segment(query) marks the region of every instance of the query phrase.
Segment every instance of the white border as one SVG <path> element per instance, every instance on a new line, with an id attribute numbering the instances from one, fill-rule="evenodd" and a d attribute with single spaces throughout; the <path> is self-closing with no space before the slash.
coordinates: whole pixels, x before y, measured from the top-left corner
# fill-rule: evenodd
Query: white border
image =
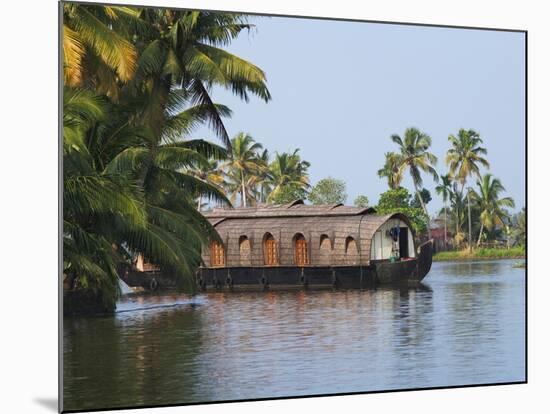
<path id="1" fill-rule="evenodd" d="M 22 0 L 4 3 L 2 30 L 2 91 L 3 113 L 0 172 L 2 197 L 0 234 L 3 270 L 2 320 L 3 331 L 1 344 L 3 389 L 1 402 L 2 412 L 53 412 L 57 391 L 57 198 L 57 7 L 56 0 Z M 548 245 L 543 236 L 544 213 L 548 205 L 546 173 L 550 151 L 548 140 L 549 54 L 550 25 L 544 8 L 545 2 L 525 1 L 462 0 L 458 1 L 390 0 L 369 3 L 350 0 L 327 2 L 296 0 L 144 0 L 136 3 L 179 7 L 221 9 L 255 12 L 438 24 L 525 29 L 529 30 L 529 166 L 529 344 L 529 385 L 523 385 L 412 392 L 216 405 L 125 411 L 129 413 L 211 413 L 223 411 L 229 413 L 278 413 L 282 411 L 355 412 L 459 413 L 470 412 L 542 412 L 547 405 L 550 349 L 546 308 L 550 277 L 543 263 Z"/>

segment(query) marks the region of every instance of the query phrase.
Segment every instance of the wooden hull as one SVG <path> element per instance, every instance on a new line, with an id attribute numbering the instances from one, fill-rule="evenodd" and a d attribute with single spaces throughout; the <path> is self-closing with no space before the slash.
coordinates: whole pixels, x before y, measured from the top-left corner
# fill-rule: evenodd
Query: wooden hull
<path id="1" fill-rule="evenodd" d="M 432 262 L 432 241 L 420 245 L 418 258 L 396 262 L 382 261 L 373 262 L 367 266 L 316 266 L 298 267 L 294 266 L 232 267 L 200 268 L 197 275 L 197 283 L 202 290 L 215 289 L 231 289 L 244 290 L 300 288 L 306 287 L 327 288 L 366 288 L 384 284 L 389 285 L 393 284 L 398 285 L 419 283 L 429 272 Z"/>
<path id="2" fill-rule="evenodd" d="M 196 282 L 199 288 L 206 290 L 217 289 L 252 290 L 306 288 L 367 288 L 382 285 L 412 285 L 420 283 L 430 270 L 432 262 L 432 241 L 425 243 L 418 248 L 418 258 L 392 263 L 388 261 L 373 261 L 369 266 L 316 266 L 298 267 L 294 266 L 252 267 L 220 267 L 212 268 L 202 267 L 198 269 Z M 175 276 L 161 272 L 141 272 L 133 271 L 122 277 L 130 286 L 151 290 L 175 287 Z"/>

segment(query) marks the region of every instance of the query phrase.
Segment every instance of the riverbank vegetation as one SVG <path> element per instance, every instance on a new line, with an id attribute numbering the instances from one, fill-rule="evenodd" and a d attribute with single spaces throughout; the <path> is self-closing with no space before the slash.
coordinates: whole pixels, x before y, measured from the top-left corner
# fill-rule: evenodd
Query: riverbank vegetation
<path id="1" fill-rule="evenodd" d="M 474 249 L 471 251 L 467 248 L 462 250 L 442 251 L 436 253 L 433 257 L 433 261 L 446 261 L 467 260 L 490 259 L 516 259 L 525 258 L 525 246 L 515 246 L 517 247 L 505 248 L 482 248 Z"/>
<path id="2" fill-rule="evenodd" d="M 439 257 L 464 257 L 463 249 L 468 248 L 468 255 L 476 257 L 522 257 L 512 247 L 524 250 L 526 231 L 526 213 L 524 208 L 517 214 L 511 213 L 509 209 L 515 208 L 514 199 L 502 195 L 506 190 L 501 181 L 489 172 L 482 173 L 482 169 L 489 170 L 491 165 L 486 157 L 488 153 L 479 134 L 473 129 L 460 129 L 456 135 L 451 134 L 448 138 L 450 145 L 445 158 L 446 171 L 438 174 L 435 168 L 438 160 L 429 150 L 432 138 L 415 128 L 409 128 L 405 131 L 403 140 L 397 135 L 390 136 L 391 141 L 397 144 L 398 151 L 385 153 L 385 164 L 378 172 L 379 177 L 387 179 L 389 191 L 381 195 L 377 212 L 403 212 L 412 218 L 414 227 L 419 238 L 431 238 L 432 230 L 437 231 L 436 246 L 437 250 L 454 250 L 447 255 L 442 253 Z M 427 189 L 422 188 L 422 174 L 432 177 L 436 184 L 435 190 L 443 202 L 443 207 L 435 216 L 430 218 L 426 206 L 431 199 L 431 195 Z M 407 171 L 413 182 L 414 197 L 405 189 L 400 186 Z M 482 246 L 492 244 L 492 248 L 488 250 Z"/>

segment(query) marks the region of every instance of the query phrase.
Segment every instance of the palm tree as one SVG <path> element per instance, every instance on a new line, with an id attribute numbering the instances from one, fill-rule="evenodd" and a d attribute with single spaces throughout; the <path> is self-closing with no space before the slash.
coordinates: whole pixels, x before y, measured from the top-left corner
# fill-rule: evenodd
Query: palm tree
<path id="1" fill-rule="evenodd" d="M 259 151 L 264 147 L 259 143 L 255 142 L 252 136 L 243 132 L 239 132 L 231 141 L 232 155 L 229 160 L 224 163 L 223 168 L 227 171 L 228 181 L 227 188 L 233 202 L 235 202 L 237 193 L 240 195 L 241 202 L 241 206 L 246 207 L 249 202 L 254 202 L 252 197 L 256 182 L 255 177 L 259 176 L 262 172 L 262 164 L 258 161 Z"/>
<path id="2" fill-rule="evenodd" d="M 415 128 L 406 128 L 403 139 L 395 134 L 391 136 L 392 141 L 398 145 L 399 149 L 400 162 L 402 167 L 408 169 L 411 176 L 417 197 L 421 204 L 423 210 L 427 217 L 429 217 L 428 211 L 420 193 L 423 183 L 421 171 L 432 175 L 433 179 L 437 182 L 439 176 L 433 166 L 437 163 L 437 157 L 428 151 L 431 144 L 431 137 Z M 432 238 L 428 222 L 427 230 L 428 238 Z"/>
<path id="3" fill-rule="evenodd" d="M 499 198 L 499 194 L 505 190 L 501 182 L 498 178 L 493 178 L 492 174 L 485 174 L 482 178 L 477 181 L 477 185 L 479 193 L 472 191 L 471 195 L 479 207 L 480 213 L 480 231 L 477 243 L 478 247 L 480 245 L 484 229 L 490 230 L 497 226 L 504 226 L 503 221 L 507 214 L 503 207 L 514 207 L 514 201 L 511 197 Z"/>
<path id="4" fill-rule="evenodd" d="M 459 182 L 461 186 L 460 193 L 462 194 L 466 182 L 469 177 L 473 175 L 479 179 L 481 178 L 479 166 L 481 165 L 489 169 L 489 162 L 482 156 L 487 154 L 487 150 L 480 146 L 483 142 L 478 133 L 472 129 L 467 130 L 460 128 L 458 136 L 450 135 L 448 139 L 451 142 L 452 148 L 448 150 L 445 163 L 449 166 L 450 174 L 455 181 Z"/>
<path id="5" fill-rule="evenodd" d="M 86 143 L 89 133 L 97 123 L 105 119 L 108 112 L 106 100 L 95 95 L 90 91 L 78 91 L 65 89 L 63 103 L 63 238 L 63 272 L 66 283 L 72 291 L 85 289 L 101 299 L 105 310 L 113 310 L 119 292 L 116 266 L 120 259 L 118 253 L 111 246 L 121 232 L 140 232 L 146 230 L 146 215 L 143 209 L 143 194 L 132 181 L 120 175 L 98 170 L 92 153 Z"/>
<path id="6" fill-rule="evenodd" d="M 459 246 L 465 237 L 462 228 L 466 220 L 466 197 L 463 196 L 459 190 L 457 182 L 453 182 L 452 187 L 452 191 L 450 195 L 450 204 L 451 208 L 455 213 L 453 218 L 455 229 L 455 234 L 454 238 L 455 246 Z"/>
<path id="7" fill-rule="evenodd" d="M 180 92 L 171 96 L 182 106 L 199 106 L 205 109 L 201 122 L 207 122 L 229 150 L 230 140 L 221 118 L 225 115 L 213 101 L 209 91 L 215 85 L 229 90 L 247 102 L 251 93 L 268 102 L 271 97 L 266 85 L 265 74 L 261 69 L 249 62 L 219 47 L 228 45 L 244 30 L 250 30 L 253 26 L 247 23 L 247 16 L 237 14 L 200 11 L 193 11 L 154 9 L 141 9 L 140 18 L 148 24 L 148 31 L 141 35 L 143 45 L 135 76 L 135 88 L 128 88 L 128 92 L 147 95 L 140 99 L 144 104 L 141 110 L 141 119 L 160 140 L 160 127 L 165 119 L 170 92 L 176 89 Z"/>
<path id="8" fill-rule="evenodd" d="M 451 135 L 448 138 L 451 143 L 452 148 L 448 150 L 445 163 L 449 166 L 450 174 L 454 180 L 460 184 L 460 198 L 462 198 L 464 187 L 468 178 L 473 175 L 479 179 L 481 178 L 479 166 L 489 167 L 489 162 L 482 156 L 487 154 L 487 150 L 481 146 L 482 140 L 477 132 L 473 130 L 466 130 L 461 128 L 457 136 Z M 456 203 L 456 209 L 464 207 L 463 203 Z M 457 209 L 456 216 L 460 216 L 460 213 Z M 457 234 L 459 229 L 457 226 Z"/>
<path id="9" fill-rule="evenodd" d="M 378 176 L 381 178 L 387 178 L 388 186 L 392 189 L 397 189 L 400 185 L 403 178 L 404 169 L 401 160 L 401 156 L 393 152 L 386 152 L 385 155 L 385 162 L 384 167 L 378 170 Z"/>
<path id="10" fill-rule="evenodd" d="M 442 197 L 444 205 L 444 239 L 445 245 L 447 248 L 447 201 L 451 198 L 452 188 L 451 179 L 449 175 L 450 174 L 446 174 L 441 176 L 441 183 L 435 187 L 436 193 Z"/>
<path id="11" fill-rule="evenodd" d="M 123 6 L 96 6 L 92 7 L 81 4 L 63 3 L 63 61 L 64 81 L 65 85 L 73 87 L 89 86 L 100 92 L 110 95 L 116 95 L 116 89 L 115 85 L 117 81 L 127 82 L 133 77 L 136 66 L 137 51 L 122 28 L 131 24 L 135 25 L 139 21 L 137 9 Z"/>
<path id="12" fill-rule="evenodd" d="M 225 175 L 223 170 L 220 165 L 220 161 L 213 159 L 208 159 L 207 163 L 195 166 L 189 169 L 188 168 L 188 173 L 211 185 L 217 187 L 222 193 L 225 183 Z M 197 209 L 200 213 L 203 205 L 203 194 L 199 192 L 197 203 Z"/>
<path id="13" fill-rule="evenodd" d="M 65 82 L 63 119 L 64 133 L 64 272 L 70 284 L 99 294 L 113 307 L 117 291 L 116 266 L 133 254 L 140 253 L 161 266 L 175 271 L 178 281 L 190 281 L 194 270 L 200 262 L 200 245 L 218 237 L 210 224 L 196 209 L 196 199 L 206 197 L 224 204 L 229 202 L 212 177 L 202 177 L 200 172 L 227 158 L 227 148 L 232 147 L 221 118 L 231 113 L 227 107 L 214 103 L 209 94 L 211 86 L 225 87 L 246 101 L 251 93 L 267 101 L 270 97 L 263 72 L 252 64 L 219 48 L 228 44 L 243 31 L 251 28 L 242 15 L 221 13 L 174 11 L 125 7 L 65 4 L 63 9 L 64 73 Z M 202 140 L 188 139 L 195 127 L 206 123 L 211 126 L 226 148 Z"/>
<path id="14" fill-rule="evenodd" d="M 298 148 L 292 153 L 276 153 L 275 158 L 269 166 L 270 175 L 269 178 L 269 184 L 272 189 L 266 201 L 274 200 L 282 191 L 291 189 L 293 192 L 304 193 L 309 187 L 309 176 L 307 171 L 310 166 L 309 162 L 300 159 Z"/>
<path id="15" fill-rule="evenodd" d="M 255 192 L 257 195 L 257 197 L 261 203 L 265 203 L 268 197 L 272 190 L 271 182 L 272 178 L 271 176 L 271 172 L 269 168 L 270 160 L 270 155 L 268 150 L 264 149 L 257 157 L 257 161 L 259 168 L 259 173 L 253 177 Z"/>
<path id="16" fill-rule="evenodd" d="M 189 173 L 190 169 L 208 165 L 210 159 L 223 159 L 227 152 L 222 148 L 202 140 L 184 140 L 157 144 L 147 128 L 130 125 L 126 115 L 127 111 L 119 105 L 113 105 L 92 94 L 66 89 L 64 114 L 81 113 L 85 96 L 93 102 L 101 102 L 104 113 L 108 113 L 110 117 L 101 117 L 89 122 L 80 134 L 72 133 L 70 127 L 73 118 L 63 119 L 68 131 L 63 139 L 68 151 L 64 159 L 67 188 L 71 189 L 70 184 L 72 179 L 85 173 L 114 180 L 127 190 L 118 189 L 121 194 L 130 192 L 140 213 L 144 216 L 144 224 L 140 227 L 126 225 L 118 213 L 112 212 L 113 216 L 105 218 L 111 224 L 100 224 L 96 221 L 92 221 L 97 229 L 105 228 L 110 245 L 125 246 L 129 251 L 141 253 L 156 263 L 173 270 L 179 282 L 190 282 L 194 267 L 200 262 L 200 244 L 216 237 L 215 232 L 206 219 L 196 211 L 194 198 L 198 195 L 224 203 L 229 203 L 221 190 Z M 113 191 L 106 191 L 101 197 L 112 197 Z M 81 218 L 86 223 L 91 221 L 90 214 Z M 142 173 L 147 162 L 146 175 Z M 190 122 L 195 122 L 190 114 Z"/>

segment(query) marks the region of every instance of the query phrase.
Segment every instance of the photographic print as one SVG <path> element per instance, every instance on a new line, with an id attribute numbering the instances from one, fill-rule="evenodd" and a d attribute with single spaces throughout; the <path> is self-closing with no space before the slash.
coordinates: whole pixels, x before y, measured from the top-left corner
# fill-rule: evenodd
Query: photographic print
<path id="1" fill-rule="evenodd" d="M 68 412 L 424 389 L 526 383 L 526 31 L 437 26 L 155 7 L 60 2 L 60 68 L 62 216 L 60 287 L 60 411 Z"/>

